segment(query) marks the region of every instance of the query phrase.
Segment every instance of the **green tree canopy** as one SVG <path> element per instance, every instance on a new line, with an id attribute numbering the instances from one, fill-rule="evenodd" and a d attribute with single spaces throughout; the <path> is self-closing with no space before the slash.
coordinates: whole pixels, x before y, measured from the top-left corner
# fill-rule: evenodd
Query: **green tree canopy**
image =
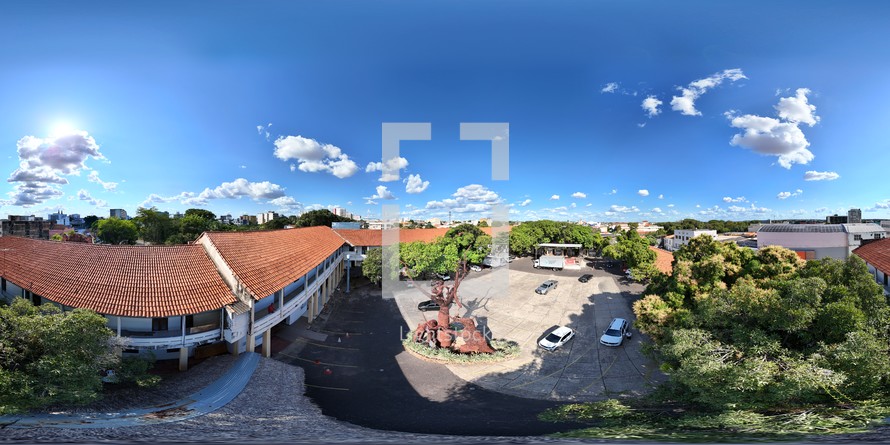
<path id="1" fill-rule="evenodd" d="M 676 252 L 673 273 L 647 287 L 645 298 L 633 304 L 637 319 L 635 326 L 654 338 L 656 355 L 662 359 L 680 398 L 712 408 L 735 409 L 793 406 L 879 397 L 890 393 L 890 357 L 887 353 L 890 336 L 887 317 L 890 312 L 880 286 L 876 284 L 861 259 L 853 256 L 844 261 L 829 259 L 804 262 L 792 251 L 774 245 L 754 251 L 700 236 Z"/>
<path id="2" fill-rule="evenodd" d="M 184 216 L 196 216 L 204 219 L 210 221 L 216 221 L 216 216 L 214 213 L 204 209 L 190 208 L 185 211 Z"/>
<path id="3" fill-rule="evenodd" d="M 538 244 L 545 243 L 581 244 L 583 248 L 601 250 L 609 243 L 598 233 L 594 233 L 590 227 L 571 223 L 545 220 L 526 222 L 512 227 L 510 234 L 510 250 L 515 253 L 526 254 L 533 252 Z"/>
<path id="4" fill-rule="evenodd" d="M 101 397 L 102 385 L 100 371 L 117 363 L 116 357 L 111 353 L 110 340 L 113 334 L 106 326 L 106 319 L 92 311 L 81 309 L 63 312 L 50 303 L 35 308 L 28 300 L 16 298 L 10 306 L 0 306 L 0 414 L 38 408 L 53 404 L 84 404 L 92 402 Z"/>
<path id="5" fill-rule="evenodd" d="M 138 236 L 138 228 L 132 221 L 124 220 L 112 217 L 104 220 L 97 221 L 97 236 L 104 242 L 110 244 L 134 244 Z"/>
<path id="6" fill-rule="evenodd" d="M 175 231 L 175 226 L 173 221 L 166 212 L 159 212 L 156 207 L 146 208 L 139 207 L 137 210 L 137 216 L 133 219 L 139 229 L 140 236 L 144 241 L 155 244 L 163 244 Z"/>
<path id="7" fill-rule="evenodd" d="M 326 226 L 331 227 L 333 222 L 352 222 L 352 219 L 338 216 L 334 214 L 329 210 L 324 209 L 305 212 L 299 216 L 295 222 L 296 227 Z"/>
<path id="8" fill-rule="evenodd" d="M 489 253 L 492 240 L 491 236 L 486 234 L 479 228 L 471 224 L 462 224 L 448 230 L 440 242 L 445 244 L 445 249 L 442 251 L 446 258 L 450 271 L 453 272 L 457 266 L 457 262 L 463 259 L 471 263 L 480 264 Z M 453 250 L 447 247 L 453 245 Z M 453 257 L 448 255 L 453 254 Z"/>

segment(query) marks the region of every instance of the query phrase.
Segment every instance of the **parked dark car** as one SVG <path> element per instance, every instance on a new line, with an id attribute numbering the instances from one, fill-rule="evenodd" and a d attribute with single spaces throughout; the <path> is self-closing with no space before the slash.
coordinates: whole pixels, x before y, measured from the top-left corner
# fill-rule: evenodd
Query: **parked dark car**
<path id="1" fill-rule="evenodd" d="M 440 309 L 440 305 L 436 302 L 431 300 L 427 300 L 422 302 L 418 304 L 418 310 L 423 311 L 437 311 Z"/>
<path id="2" fill-rule="evenodd" d="M 579 282 L 586 283 L 594 276 L 591 274 L 585 274 L 578 278 Z"/>

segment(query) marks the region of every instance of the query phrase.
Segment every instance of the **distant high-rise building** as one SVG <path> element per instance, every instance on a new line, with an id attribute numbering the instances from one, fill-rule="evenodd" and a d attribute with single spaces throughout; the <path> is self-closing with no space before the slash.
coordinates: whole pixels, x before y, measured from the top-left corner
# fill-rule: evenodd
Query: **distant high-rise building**
<path id="1" fill-rule="evenodd" d="M 848 218 L 849 217 L 840 215 L 834 214 L 836 215 L 831 215 L 826 217 L 826 224 L 844 224 L 848 222 Z"/>
<path id="2" fill-rule="evenodd" d="M 49 231 L 54 222 L 32 215 L 9 215 L 8 219 L 0 221 L 0 233 L 3 236 L 15 236 L 39 239 L 50 239 Z"/>
<path id="3" fill-rule="evenodd" d="M 72 225 L 69 216 L 64 214 L 60 210 L 56 213 L 50 214 L 48 215 L 47 220 L 51 221 L 56 224 L 66 226 Z"/>
<path id="4" fill-rule="evenodd" d="M 861 213 L 861 209 L 850 209 L 848 212 L 847 218 L 847 222 L 850 223 L 861 223 L 862 221 Z"/>
<path id="5" fill-rule="evenodd" d="M 354 215 L 350 212 L 342 208 L 338 207 L 334 207 L 332 211 L 334 215 L 346 218 L 354 219 Z"/>
<path id="6" fill-rule="evenodd" d="M 236 221 L 237 224 L 242 225 L 253 225 L 257 224 L 257 217 L 254 215 L 248 215 L 244 214 L 246 215 L 241 215 Z"/>
<path id="7" fill-rule="evenodd" d="M 272 211 L 268 211 L 257 215 L 257 224 L 263 224 L 278 218 L 282 216 L 277 213 Z"/>
<path id="8" fill-rule="evenodd" d="M 124 220 L 128 219 L 127 214 L 127 212 L 123 209 L 110 209 L 110 217 L 116 218 Z"/>

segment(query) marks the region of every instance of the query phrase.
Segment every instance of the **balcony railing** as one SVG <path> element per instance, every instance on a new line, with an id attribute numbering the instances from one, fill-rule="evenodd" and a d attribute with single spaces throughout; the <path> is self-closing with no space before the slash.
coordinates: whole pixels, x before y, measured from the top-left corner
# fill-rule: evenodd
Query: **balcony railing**
<path id="1" fill-rule="evenodd" d="M 183 336 L 181 331 L 168 330 L 166 331 L 142 332 L 138 331 L 121 331 L 121 342 L 123 346 L 135 348 L 150 348 L 154 349 L 169 348 L 177 348 L 185 346 L 193 346 L 214 341 L 219 339 L 221 335 L 221 330 L 218 325 L 209 325 L 214 327 L 203 326 L 204 331 Z"/>
<path id="2" fill-rule="evenodd" d="M 318 275 L 316 279 L 309 283 L 305 289 L 299 291 L 291 300 L 286 302 L 282 308 L 270 314 L 264 310 L 260 312 L 266 314 L 261 318 L 255 319 L 254 324 L 254 332 L 257 334 L 264 332 L 288 317 L 296 311 L 302 304 L 306 303 L 311 295 L 320 288 L 325 281 L 337 268 L 332 266 L 342 261 L 346 253 L 341 253 L 329 267 L 323 272 Z M 225 338 L 229 341 L 233 341 L 241 336 L 227 330 Z"/>

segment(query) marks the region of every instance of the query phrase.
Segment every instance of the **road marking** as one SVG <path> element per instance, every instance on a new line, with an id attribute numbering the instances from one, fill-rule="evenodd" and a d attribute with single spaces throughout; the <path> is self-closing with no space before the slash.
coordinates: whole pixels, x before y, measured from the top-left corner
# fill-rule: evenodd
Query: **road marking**
<path id="1" fill-rule="evenodd" d="M 321 332 L 324 332 L 333 335 L 337 335 L 346 337 L 348 336 L 363 335 L 363 333 L 357 332 L 341 332 L 325 330 L 321 330 Z"/>
<path id="2" fill-rule="evenodd" d="M 297 356 L 286 355 L 286 356 L 294 359 L 319 365 L 331 366 L 340 367 L 354 368 L 358 368 L 360 366 L 354 365 L 340 364 L 318 361 L 316 364 L 316 361 Z"/>
<path id="3" fill-rule="evenodd" d="M 303 338 L 298 338 L 294 341 L 301 341 L 307 344 L 326 348 L 346 350 L 357 351 L 360 349 L 358 348 L 354 348 L 337 346 L 329 345 L 313 342 Z"/>

